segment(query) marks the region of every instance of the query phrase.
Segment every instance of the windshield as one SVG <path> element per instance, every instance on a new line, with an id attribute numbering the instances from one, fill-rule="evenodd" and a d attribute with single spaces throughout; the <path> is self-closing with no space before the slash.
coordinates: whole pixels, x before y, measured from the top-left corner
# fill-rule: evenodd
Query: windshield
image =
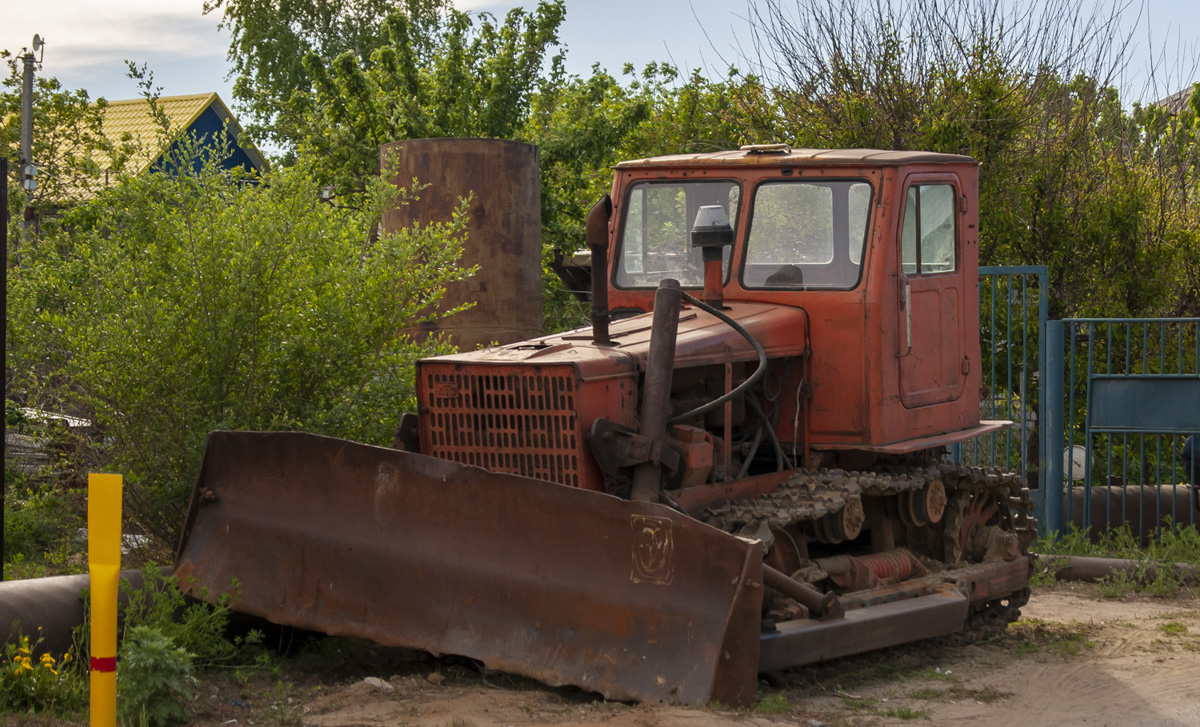
<path id="1" fill-rule="evenodd" d="M 809 182 L 805 180 L 763 183 L 755 190 L 743 278 L 745 288 L 854 288 L 860 277 L 862 252 L 866 236 L 872 189 L 868 183 L 860 181 Z"/>
<path id="2" fill-rule="evenodd" d="M 732 225 L 736 228 L 740 188 L 736 182 L 724 180 L 640 182 L 631 187 L 624 212 L 615 282 L 620 288 L 655 287 L 663 278 L 675 278 L 685 287 L 703 286 L 703 263 L 700 249 L 691 247 L 689 232 L 700 206 L 719 205 L 724 208 Z M 730 249 L 725 248 L 723 262 L 724 278 L 728 278 Z"/>

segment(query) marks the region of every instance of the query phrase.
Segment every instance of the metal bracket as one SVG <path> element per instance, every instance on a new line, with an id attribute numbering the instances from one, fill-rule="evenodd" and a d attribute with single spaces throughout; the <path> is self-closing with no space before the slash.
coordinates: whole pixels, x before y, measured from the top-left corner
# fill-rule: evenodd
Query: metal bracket
<path id="1" fill-rule="evenodd" d="M 630 491 L 632 468 L 650 462 L 657 463 L 670 474 L 676 473 L 681 463 L 681 453 L 662 442 L 656 442 L 625 426 L 603 418 L 599 418 L 594 421 L 588 436 L 590 448 L 605 478 L 606 487 L 611 494 L 628 497 Z"/>

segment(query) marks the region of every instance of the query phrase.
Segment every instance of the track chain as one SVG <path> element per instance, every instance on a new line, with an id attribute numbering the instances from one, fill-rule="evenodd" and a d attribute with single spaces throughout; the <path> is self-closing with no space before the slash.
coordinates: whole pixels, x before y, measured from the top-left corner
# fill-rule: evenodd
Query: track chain
<path id="1" fill-rule="evenodd" d="M 735 535 L 769 537 L 769 529 L 783 529 L 793 524 L 817 519 L 839 511 L 850 501 L 867 494 L 879 497 L 917 491 L 935 480 L 941 480 L 949 501 L 943 521 L 938 525 L 949 543 L 956 540 L 955 534 L 965 521 L 972 502 L 981 498 L 1008 506 L 997 508 L 997 525 L 1018 535 L 1023 554 L 1037 536 L 1037 522 L 1032 518 L 1033 504 L 1022 476 L 946 462 L 940 462 L 912 467 L 895 467 L 878 471 L 800 470 L 771 494 L 756 500 L 742 500 L 710 508 L 704 515 L 706 522 Z M 977 642 L 1000 635 L 1006 626 L 1020 617 L 1021 609 L 1030 598 L 1030 589 L 1026 588 L 1003 597 L 972 606 L 964 630 L 947 638 L 947 643 L 964 644 Z M 916 555 L 934 571 L 953 567 L 962 556 L 953 545 L 947 545 L 950 564 Z"/>
<path id="2" fill-rule="evenodd" d="M 964 630 L 944 638 L 946 644 L 957 646 L 971 644 L 997 637 L 1003 633 L 1007 625 L 1016 621 L 1021 616 L 1020 608 L 1028 602 L 1031 592 L 1031 588 L 1027 587 L 1006 597 L 972 605 Z"/>
<path id="3" fill-rule="evenodd" d="M 841 470 L 799 471 L 774 492 L 755 501 L 738 501 L 709 508 L 702 519 L 714 526 L 743 537 L 772 538 L 770 531 L 839 512 L 849 502 L 864 496 L 895 496 L 919 490 L 935 480 L 941 480 L 949 502 L 942 520 L 936 527 L 944 533 L 947 563 L 916 555 L 934 571 L 956 566 L 964 557 L 957 547 L 958 533 L 975 511 L 989 509 L 992 504 L 1005 505 L 995 508 L 995 524 L 1007 531 L 1017 533 L 1023 555 L 1036 536 L 1036 521 L 1032 517 L 1032 503 L 1021 476 L 942 462 L 913 467 L 894 466 L 886 470 L 853 472 Z M 968 644 L 995 637 L 1020 616 L 1020 608 L 1028 601 L 1030 591 L 1027 587 L 1016 593 L 972 606 L 963 631 L 947 638 L 949 644 Z"/>
<path id="4" fill-rule="evenodd" d="M 987 494 L 1008 505 L 1012 516 L 1004 519 L 1008 529 L 1018 533 L 1024 548 L 1034 538 L 1035 524 L 1031 517 L 1032 505 L 1021 476 L 943 462 L 910 468 L 896 467 L 882 471 L 800 470 L 773 493 L 753 501 L 738 501 L 708 508 L 701 518 L 711 525 L 736 535 L 749 536 L 761 532 L 764 526 L 777 530 L 807 520 L 814 520 L 839 511 L 850 501 L 860 499 L 863 495 L 890 496 L 918 490 L 935 480 L 941 480 L 948 495 L 963 493 L 973 496 Z"/>

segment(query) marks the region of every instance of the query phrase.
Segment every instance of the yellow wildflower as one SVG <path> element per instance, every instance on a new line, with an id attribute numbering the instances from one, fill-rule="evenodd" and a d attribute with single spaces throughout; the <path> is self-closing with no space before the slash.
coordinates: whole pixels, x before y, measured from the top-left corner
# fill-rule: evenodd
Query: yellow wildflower
<path id="1" fill-rule="evenodd" d="M 43 653 L 40 660 L 42 664 L 48 664 L 52 665 L 55 663 L 55 659 L 51 655 L 50 653 Z"/>

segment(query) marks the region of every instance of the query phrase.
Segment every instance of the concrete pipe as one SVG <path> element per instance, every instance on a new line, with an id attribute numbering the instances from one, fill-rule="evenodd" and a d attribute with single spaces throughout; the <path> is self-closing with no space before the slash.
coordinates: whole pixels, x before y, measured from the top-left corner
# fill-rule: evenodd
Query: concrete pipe
<path id="1" fill-rule="evenodd" d="M 73 646 L 73 630 L 84 623 L 84 591 L 89 588 L 89 575 L 70 575 L 5 581 L 0 582 L 0 629 L 5 635 L 4 643 L 14 642 L 22 635 L 29 636 L 31 644 L 40 636 L 42 640 L 37 652 L 48 651 L 59 655 Z M 126 581 L 133 590 L 142 589 L 144 581 L 142 570 L 125 570 L 121 572 L 122 583 Z M 128 602 L 128 589 L 122 586 L 120 599 L 123 604 Z"/>

